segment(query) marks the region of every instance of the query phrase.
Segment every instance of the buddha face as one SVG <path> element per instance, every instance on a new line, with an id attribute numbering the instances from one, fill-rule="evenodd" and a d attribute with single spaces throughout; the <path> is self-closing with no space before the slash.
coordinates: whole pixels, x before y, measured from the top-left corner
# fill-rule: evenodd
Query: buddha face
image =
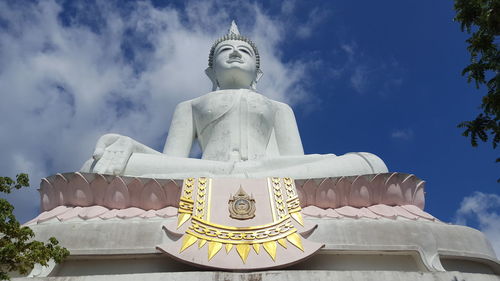
<path id="1" fill-rule="evenodd" d="M 220 89 L 231 89 L 250 88 L 252 83 L 256 78 L 256 61 L 255 54 L 251 46 L 246 42 L 238 40 L 227 40 L 218 44 L 214 52 L 214 60 L 213 69 Z"/>

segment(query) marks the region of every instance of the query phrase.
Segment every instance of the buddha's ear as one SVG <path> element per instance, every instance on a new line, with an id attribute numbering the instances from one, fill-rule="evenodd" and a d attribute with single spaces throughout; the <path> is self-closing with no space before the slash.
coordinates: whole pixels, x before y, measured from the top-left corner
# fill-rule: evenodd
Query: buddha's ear
<path id="1" fill-rule="evenodd" d="M 263 75 L 263 74 L 262 70 L 258 69 L 257 70 L 255 82 L 257 83 Z"/>
<path id="2" fill-rule="evenodd" d="M 263 75 L 263 72 L 259 69 L 257 69 L 256 73 L 256 77 L 254 81 L 252 82 L 251 86 L 252 90 L 256 91 L 256 85 L 257 83 Z"/>
<path id="3" fill-rule="evenodd" d="M 218 85 L 218 83 L 216 79 L 215 73 L 213 69 L 214 68 L 209 67 L 205 69 L 205 73 L 211 81 L 212 83 L 212 91 L 215 91 L 217 89 Z"/>

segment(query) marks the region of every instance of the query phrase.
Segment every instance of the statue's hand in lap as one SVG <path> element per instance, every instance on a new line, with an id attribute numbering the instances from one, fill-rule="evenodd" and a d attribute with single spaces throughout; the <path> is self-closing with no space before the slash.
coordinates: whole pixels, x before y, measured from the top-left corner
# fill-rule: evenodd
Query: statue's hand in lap
<path id="1" fill-rule="evenodd" d="M 94 151 L 93 156 L 94 161 L 97 161 L 93 169 L 94 172 L 104 174 L 120 174 L 125 168 L 127 162 L 133 152 L 133 142 L 131 138 L 115 134 L 106 134 L 99 138 Z"/>
<path id="2" fill-rule="evenodd" d="M 160 153 L 128 137 L 116 134 L 107 134 L 100 137 L 96 145 L 93 155 L 94 165 L 92 169 L 92 172 L 103 174 L 110 174 L 117 175 L 122 174 L 130 157 L 131 157 L 133 153 L 139 153 L 160 154 Z"/>

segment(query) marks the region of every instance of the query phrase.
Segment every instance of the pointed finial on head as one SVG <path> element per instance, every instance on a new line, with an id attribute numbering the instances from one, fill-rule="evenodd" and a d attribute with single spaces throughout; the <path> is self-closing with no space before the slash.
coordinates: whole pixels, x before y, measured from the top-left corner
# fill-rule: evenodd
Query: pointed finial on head
<path id="1" fill-rule="evenodd" d="M 236 24 L 234 20 L 232 20 L 231 26 L 228 32 L 228 35 L 234 34 L 235 35 L 240 35 L 240 33 Z"/>

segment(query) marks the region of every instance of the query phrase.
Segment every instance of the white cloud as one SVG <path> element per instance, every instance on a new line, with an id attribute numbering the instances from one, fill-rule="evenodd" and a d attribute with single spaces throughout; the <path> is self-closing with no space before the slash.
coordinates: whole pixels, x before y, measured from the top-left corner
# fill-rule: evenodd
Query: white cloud
<path id="1" fill-rule="evenodd" d="M 391 133 L 391 137 L 395 139 L 408 140 L 409 140 L 413 139 L 414 135 L 414 133 L 412 129 L 402 129 L 400 130 L 396 130 Z"/>
<path id="2" fill-rule="evenodd" d="M 146 2 L 131 2 L 129 8 L 120 10 L 121 1 L 99 1 L 92 7 L 76 3 L 64 22 L 59 18 L 64 9 L 54 0 L 42 0 L 27 4 L 0 1 L 0 129 L 2 133 L 0 140 L 0 170 L 2 176 L 12 176 L 20 172 L 29 172 L 32 186 L 37 186 L 40 178 L 54 173 L 78 170 L 82 164 L 91 154 L 97 138 L 104 133 L 113 132 L 127 135 L 155 148 L 161 148 L 169 126 L 172 110 L 179 101 L 193 98 L 208 92 L 212 86 L 204 75 L 209 49 L 214 40 L 225 33 L 233 16 L 232 7 L 237 7 L 237 12 L 249 18 L 240 25 L 240 31 L 255 41 L 261 54 L 264 75 L 258 86 L 259 91 L 272 99 L 295 102 L 306 99 L 302 83 L 307 72 L 307 64 L 300 61 L 282 61 L 279 46 L 286 36 L 283 21 L 278 17 L 270 17 L 257 6 L 240 1 L 226 9 L 223 1 L 189 1 L 182 10 L 173 7 L 157 8 Z M 23 191 L 10 196 L 17 208 L 22 220 L 26 220 L 33 216 L 32 207 L 39 205 L 38 194 L 33 191 Z"/>
<path id="3" fill-rule="evenodd" d="M 366 91 L 369 81 L 369 75 L 367 67 L 363 65 L 357 65 L 354 69 L 354 70 L 350 78 L 351 85 L 357 92 L 362 93 Z"/>
<path id="4" fill-rule="evenodd" d="M 313 33 L 315 28 L 328 17 L 329 13 L 329 11 L 324 9 L 318 8 L 318 7 L 309 12 L 307 22 L 298 24 L 296 28 L 296 32 L 298 37 L 301 39 L 306 39 L 310 37 Z"/>
<path id="5" fill-rule="evenodd" d="M 354 52 L 355 54 L 354 48 L 355 50 L 356 46 L 355 44 L 345 44 L 345 43 L 340 46 L 340 47 L 348 56 L 349 60 L 351 61 L 353 60 Z"/>
<path id="6" fill-rule="evenodd" d="M 459 209 L 455 215 L 455 224 L 470 225 L 476 223 L 480 231 L 482 231 L 488 238 L 496 252 L 497 256 L 500 256 L 500 196 L 496 194 L 487 194 L 479 192 L 476 192 L 472 195 L 464 198 Z"/>
<path id="7" fill-rule="evenodd" d="M 339 47 L 338 57 L 343 63 L 336 62 L 337 66 L 331 67 L 330 71 L 332 78 L 345 80 L 344 77 L 348 77 L 349 86 L 353 88 L 358 94 L 372 93 L 384 95 L 398 88 L 403 82 L 403 78 L 404 70 L 394 58 L 376 59 L 365 54 L 354 41 L 349 43 L 342 43 Z"/>
<path id="8" fill-rule="evenodd" d="M 285 15 L 290 15 L 294 12 L 296 4 L 296 1 L 294 0 L 286 0 L 282 2 L 281 8 L 281 12 Z"/>

